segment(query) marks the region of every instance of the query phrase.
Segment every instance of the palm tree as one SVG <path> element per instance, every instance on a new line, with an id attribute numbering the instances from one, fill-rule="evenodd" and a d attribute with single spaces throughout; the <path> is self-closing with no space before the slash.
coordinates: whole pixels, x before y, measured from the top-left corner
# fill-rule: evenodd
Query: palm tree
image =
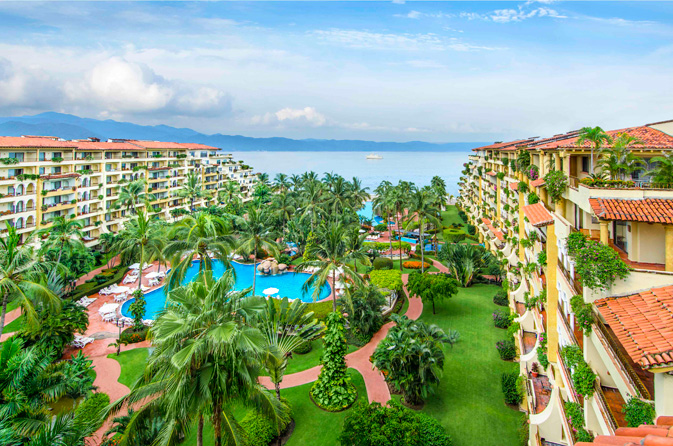
<path id="1" fill-rule="evenodd" d="M 351 201 L 351 189 L 348 182 L 341 176 L 334 176 L 329 184 L 329 192 L 326 196 L 324 205 L 327 212 L 333 215 L 339 215 L 343 213 L 345 209 L 349 209 Z"/>
<path id="2" fill-rule="evenodd" d="M 84 245 L 82 242 L 83 233 L 81 230 L 83 226 L 81 222 L 74 219 L 59 216 L 52 220 L 52 225 L 48 228 L 42 229 L 37 232 L 38 236 L 47 236 L 46 240 L 42 241 L 41 251 L 45 252 L 52 248 L 58 249 L 58 254 L 56 263 L 60 264 L 61 259 L 64 249 L 73 250 L 80 249 L 84 249 Z"/>
<path id="3" fill-rule="evenodd" d="M 434 191 L 438 194 L 444 196 L 448 195 L 447 194 L 446 189 L 446 184 L 444 180 L 440 177 L 438 176 L 434 176 L 431 180 L 431 186 Z"/>
<path id="4" fill-rule="evenodd" d="M 276 241 L 276 234 L 273 233 L 272 229 L 271 215 L 265 210 L 260 210 L 250 206 L 247 212 L 247 217 L 237 219 L 237 223 L 239 230 L 239 245 L 237 252 L 248 256 L 253 254 L 253 278 L 252 295 L 255 296 L 257 268 L 256 267 L 257 256 L 262 250 L 274 257 L 279 257 L 279 250 Z"/>
<path id="5" fill-rule="evenodd" d="M 146 181 L 143 179 L 139 179 L 122 186 L 121 187 L 119 198 L 115 201 L 115 206 L 120 205 L 124 206 L 134 214 L 137 212 L 136 207 L 140 202 L 144 202 L 147 207 L 147 202 L 154 200 L 153 196 L 146 193 Z"/>
<path id="6" fill-rule="evenodd" d="M 312 231 L 314 228 L 316 218 L 320 213 L 323 200 L 323 184 L 314 180 L 305 180 L 302 197 L 303 198 L 302 215 L 303 218 L 310 217 L 311 227 Z"/>
<path id="7" fill-rule="evenodd" d="M 194 212 L 194 204 L 196 200 L 198 200 L 211 196 L 208 192 L 204 190 L 201 182 L 201 178 L 199 174 L 194 172 L 189 172 L 187 176 L 186 180 L 182 189 L 178 191 L 178 196 L 182 198 L 187 198 L 190 202 L 190 210 Z"/>
<path id="8" fill-rule="evenodd" d="M 101 233 L 99 239 L 101 246 L 101 248 L 105 254 L 109 254 L 112 250 L 113 247 L 117 241 L 118 235 L 111 232 Z M 109 269 L 111 262 L 115 256 L 113 256 L 108 259 L 107 265 Z"/>
<path id="9" fill-rule="evenodd" d="M 306 342 L 310 342 L 318 337 L 324 330 L 324 326 L 315 319 L 313 312 L 307 312 L 308 304 L 295 299 L 291 304 L 285 296 L 277 306 L 274 299 L 270 297 L 266 301 L 265 310 L 261 313 L 258 325 L 266 343 L 263 364 L 275 386 L 276 396 L 280 401 L 280 387 L 287 365 L 289 356 L 293 351 Z"/>
<path id="10" fill-rule="evenodd" d="M 283 238 L 285 241 L 286 227 L 287 223 L 290 219 L 295 210 L 295 204 L 294 200 L 290 194 L 282 191 L 275 196 L 272 203 L 272 207 L 274 208 L 274 214 L 279 217 L 282 223 L 282 232 Z"/>
<path id="11" fill-rule="evenodd" d="M 38 316 L 35 305 L 43 307 L 52 311 L 59 311 L 62 302 L 49 288 L 45 275 L 47 271 L 57 268 L 63 270 L 62 266 L 48 261 L 38 261 L 32 248 L 27 244 L 20 245 L 20 235 L 17 234 L 16 229 L 7 222 L 7 236 L 0 239 L 0 291 L 2 306 L 0 317 L 0 335 L 4 328 L 7 306 L 10 302 L 18 301 L 24 315 L 29 326 L 35 326 L 38 322 Z"/>
<path id="12" fill-rule="evenodd" d="M 388 181 L 384 180 L 376 188 L 374 192 L 376 196 L 372 202 L 373 211 L 381 216 L 384 220 L 387 227 L 390 216 L 394 211 L 394 206 L 392 198 L 394 191 L 392 184 Z M 392 241 L 392 231 L 390 231 L 389 244 L 390 242 L 390 253 L 392 257 L 393 248 Z"/>
<path id="13" fill-rule="evenodd" d="M 164 244 L 164 238 L 160 227 L 155 220 L 151 220 L 149 216 L 142 210 L 138 210 L 137 216 L 128 222 L 114 248 L 114 252 L 119 252 L 121 263 L 127 265 L 138 260 L 141 269 L 146 262 L 151 262 L 162 256 L 162 251 Z M 142 280 L 138 280 L 138 290 L 141 290 Z"/>
<path id="14" fill-rule="evenodd" d="M 397 186 L 394 187 L 391 191 L 389 199 L 395 216 L 396 226 L 399 232 L 400 232 L 398 240 L 400 257 L 399 267 L 401 272 L 403 268 L 401 258 L 402 253 L 401 224 L 400 218 L 403 218 L 403 214 L 408 204 L 410 195 L 413 189 L 413 184 L 405 181 L 399 181 Z"/>
<path id="15" fill-rule="evenodd" d="M 652 182 L 668 187 L 673 183 L 673 153 L 666 153 L 661 156 L 653 157 L 650 161 L 656 164 L 652 170 L 647 173 L 647 175 L 652 177 Z"/>
<path id="16" fill-rule="evenodd" d="M 433 206 L 431 190 L 425 187 L 421 189 L 417 189 L 410 195 L 408 204 L 409 210 L 409 214 L 407 217 L 407 229 L 412 228 L 419 228 L 419 238 L 421 253 L 421 272 L 424 272 L 424 253 L 425 249 L 424 240 L 424 228 L 429 224 L 436 227 L 440 224 L 437 215 L 437 209 Z"/>
<path id="17" fill-rule="evenodd" d="M 360 253 L 366 256 L 369 249 L 365 242 L 367 234 L 365 233 L 360 234 L 359 230 L 359 226 L 355 225 L 348 227 L 346 236 L 347 238 L 346 242 L 348 251 L 352 253 Z M 353 270 L 357 272 L 357 258 L 354 258 L 354 266 Z"/>
<path id="18" fill-rule="evenodd" d="M 166 424 L 155 441 L 159 444 L 174 444 L 185 427 L 198 420 L 197 445 L 203 446 L 203 418 L 208 415 L 213 426 L 215 446 L 246 444 L 245 433 L 232 415 L 231 404 L 243 404 L 258 410 L 268 417 L 279 432 L 289 420 L 287 406 L 257 382 L 265 347 L 263 335 L 253 323 L 264 308 L 264 298 L 246 296 L 249 290 L 235 291 L 232 271 L 228 269 L 218 281 L 207 270 L 188 284 L 170 291 L 165 309 L 161 311 L 149 333 L 154 349 L 149 359 L 142 377 L 133 385 L 130 394 L 111 405 L 112 412 L 118 411 L 125 405 L 137 407 L 125 432 L 125 437 L 132 438 L 138 426 L 132 421 L 153 410 L 162 410 Z"/>
<path id="19" fill-rule="evenodd" d="M 333 312 L 337 310 L 336 281 L 337 272 L 357 286 L 361 286 L 363 282 L 362 278 L 346 262 L 358 260 L 368 265 L 369 261 L 365 253 L 349 251 L 347 241 L 346 229 L 340 222 L 331 222 L 321 225 L 316 236 L 318 242 L 308 246 L 307 250 L 310 258 L 317 259 L 302 262 L 297 268 L 300 272 L 310 267 L 318 267 L 317 271 L 311 274 L 303 286 L 303 291 L 307 292 L 313 286 L 313 298 L 315 301 L 320 294 L 322 288 L 331 277 L 332 285 Z"/>
<path id="20" fill-rule="evenodd" d="M 475 277 L 486 264 L 487 256 L 485 252 L 470 244 L 447 244 L 440 252 L 440 258 L 447 266 L 451 275 L 464 287 L 469 287 Z"/>
<path id="21" fill-rule="evenodd" d="M 226 204 L 233 201 L 240 199 L 239 197 L 240 189 L 240 185 L 235 181 L 227 181 L 218 191 L 218 199 L 221 204 Z"/>
<path id="22" fill-rule="evenodd" d="M 192 264 L 194 257 L 199 257 L 199 271 L 213 271 L 213 261 L 208 253 L 212 252 L 215 258 L 221 261 L 226 267 L 230 267 L 229 255 L 234 249 L 235 242 L 226 223 L 222 218 L 203 212 L 199 212 L 194 215 L 189 215 L 174 224 L 168 233 L 167 239 L 171 240 L 163 250 L 163 254 L 169 261 L 172 267 L 167 280 L 167 285 L 169 289 L 179 286 L 185 278 L 188 269 Z"/>
<path id="23" fill-rule="evenodd" d="M 577 141 L 577 145 L 580 146 L 585 142 L 589 142 L 591 146 L 590 173 L 594 173 L 594 149 L 599 152 L 604 142 L 609 143 L 612 141 L 609 135 L 600 127 L 596 126 L 597 127 L 583 127 L 580 131 Z"/>
<path id="24" fill-rule="evenodd" d="M 283 193 L 287 191 L 291 184 L 290 180 L 286 174 L 282 173 L 278 173 L 275 177 L 273 183 L 273 187 L 274 191 Z"/>
<path id="25" fill-rule="evenodd" d="M 361 180 L 356 177 L 353 177 L 351 183 L 351 198 L 352 202 L 351 209 L 360 209 L 365 201 L 367 201 L 370 197 L 368 192 L 369 188 L 367 187 L 363 187 Z"/>

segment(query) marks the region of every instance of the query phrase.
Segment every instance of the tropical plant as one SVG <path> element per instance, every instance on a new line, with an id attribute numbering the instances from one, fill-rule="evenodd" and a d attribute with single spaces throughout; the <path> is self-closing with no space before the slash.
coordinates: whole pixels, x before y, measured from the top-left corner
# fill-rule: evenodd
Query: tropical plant
<path id="1" fill-rule="evenodd" d="M 386 304 L 386 300 L 376 286 L 370 285 L 359 287 L 353 290 L 347 289 L 343 297 L 339 302 L 349 325 L 352 334 L 361 341 L 363 345 L 370 340 L 372 335 L 383 325 L 383 317 L 381 311 L 381 307 Z"/>
<path id="2" fill-rule="evenodd" d="M 419 297 L 425 302 L 429 302 L 432 304 L 433 314 L 435 314 L 435 302 L 451 297 L 457 293 L 458 289 L 458 281 L 445 274 L 434 274 L 422 273 L 418 271 L 414 271 L 408 275 L 407 289 L 410 295 Z"/>
<path id="3" fill-rule="evenodd" d="M 257 273 L 256 264 L 259 253 L 263 251 L 274 257 L 279 257 L 279 250 L 276 241 L 276 235 L 272 228 L 271 216 L 268 211 L 259 209 L 251 206 L 247 209 L 247 214 L 246 218 L 237 218 L 236 221 L 238 227 L 239 243 L 237 250 L 238 253 L 253 257 L 253 278 L 252 295 L 255 295 L 256 287 L 256 277 Z"/>
<path id="4" fill-rule="evenodd" d="M 601 169 L 601 172 L 612 180 L 617 179 L 624 180 L 627 174 L 631 174 L 646 167 L 646 163 L 640 158 L 631 152 L 630 146 L 643 143 L 639 139 L 626 133 L 620 133 L 613 141 L 612 147 L 601 149 L 600 157 L 597 164 Z"/>
<path id="5" fill-rule="evenodd" d="M 447 265 L 450 274 L 464 287 L 469 287 L 475 278 L 487 264 L 487 256 L 484 250 L 469 244 L 447 244 L 443 246 L 438 255 L 439 259 Z"/>
<path id="6" fill-rule="evenodd" d="M 577 145 L 581 146 L 587 141 L 591 146 L 590 170 L 590 174 L 594 174 L 594 150 L 600 151 L 600 150 L 604 143 L 611 143 L 612 139 L 601 127 L 598 126 L 594 127 L 583 127 L 580 131 L 577 141 Z"/>
<path id="7" fill-rule="evenodd" d="M 34 345 L 45 351 L 51 351 L 58 355 L 62 353 L 65 347 L 74 341 L 74 334 L 77 332 L 84 333 L 89 324 L 88 315 L 85 309 L 72 300 L 64 300 L 60 308 L 53 310 L 47 307 L 41 308 L 37 311 L 37 324 L 26 324 L 17 332 L 17 336 L 23 339 L 28 347 Z M 45 286 L 49 289 L 49 284 Z"/>
<path id="8" fill-rule="evenodd" d="M 517 369 L 517 371 L 507 372 L 502 373 L 501 378 L 501 384 L 506 404 L 517 406 L 523 401 L 523 394 L 520 376 Z"/>
<path id="9" fill-rule="evenodd" d="M 200 175 L 194 172 L 189 172 L 184 183 L 183 188 L 178 191 L 178 195 L 179 197 L 188 199 L 190 203 L 190 210 L 195 211 L 194 204 L 195 202 L 204 198 L 209 198 L 212 196 L 203 187 Z"/>
<path id="10" fill-rule="evenodd" d="M 234 291 L 235 280 L 231 271 L 227 271 L 216 281 L 207 270 L 185 286 L 176 288 L 169 292 L 166 307 L 159 314 L 149 333 L 154 348 L 142 376 L 133 386 L 130 393 L 113 404 L 110 411 L 116 412 L 127 404 L 137 409 L 124 433 L 124 438 L 134 438 L 138 428 L 136 421 L 161 409 L 166 425 L 160 430 L 156 441 L 160 444 L 173 444 L 183 436 L 187 427 L 197 421 L 197 446 L 203 446 L 204 417 L 209 417 L 213 427 L 213 442 L 215 446 L 226 444 L 244 444 L 245 434 L 232 414 L 231 405 L 235 403 L 255 408 L 270 418 L 278 433 L 288 420 L 288 407 L 257 382 L 265 347 L 264 337 L 254 323 L 264 307 L 264 300 L 257 297 L 245 297 L 249 290 Z"/>
<path id="11" fill-rule="evenodd" d="M 652 178 L 652 182 L 665 187 L 670 187 L 673 183 L 673 153 L 666 153 L 665 155 L 653 157 L 650 161 L 655 164 L 652 170 L 651 170 L 646 174 Z"/>
<path id="12" fill-rule="evenodd" d="M 167 258 L 172 266 L 167 279 L 169 289 L 178 286 L 185 278 L 188 270 L 191 266 L 195 257 L 199 258 L 199 271 L 213 271 L 213 258 L 222 262 L 225 267 L 230 267 L 229 255 L 234 250 L 235 240 L 231 235 L 229 226 L 224 219 L 204 212 L 199 212 L 193 215 L 188 215 L 179 221 L 174 223 L 168 232 L 166 238 L 170 240 L 163 250 L 163 256 Z"/>
<path id="13" fill-rule="evenodd" d="M 146 193 L 146 181 L 143 179 L 139 179 L 122 186 L 119 193 L 119 197 L 114 204 L 116 206 L 124 206 L 134 214 L 137 214 L 137 205 L 142 202 L 147 206 L 149 202 L 156 198 L 152 195 Z"/>
<path id="14" fill-rule="evenodd" d="M 553 170 L 546 174 L 544 178 L 545 182 L 545 186 L 548 194 L 551 200 L 556 203 L 561 199 L 568 186 L 568 178 L 564 173 L 560 171 Z"/>
<path id="15" fill-rule="evenodd" d="M 373 355 L 375 367 L 383 372 L 388 382 L 402 391 L 406 403 L 412 405 L 418 404 L 432 394 L 442 375 L 445 357 L 443 348 L 443 344 L 453 345 L 459 338 L 458 332 L 452 330 L 448 335 L 436 325 L 428 325 L 422 322 L 409 319 L 405 316 L 391 314 L 391 320 L 397 324 L 390 329 L 387 336 L 378 345 Z"/>
<path id="16" fill-rule="evenodd" d="M 434 206 L 432 200 L 432 196 L 429 189 L 424 188 L 414 190 L 409 197 L 408 206 L 409 213 L 406 219 L 406 229 L 419 228 L 419 241 L 421 248 L 421 262 L 424 262 L 424 253 L 425 249 L 424 238 L 424 231 L 427 225 L 432 225 L 437 226 L 441 223 L 437 217 L 439 211 Z M 421 266 L 421 272 L 424 272 L 424 266 Z"/>
<path id="17" fill-rule="evenodd" d="M 570 302 L 572 311 L 574 313 L 576 321 L 580 328 L 587 336 L 591 334 L 594 320 L 591 304 L 585 303 L 582 295 L 576 295 L 571 298 Z"/>
<path id="18" fill-rule="evenodd" d="M 321 224 L 316 235 L 316 243 L 307 247 L 304 254 L 315 260 L 305 260 L 297 266 L 297 270 L 301 271 L 311 267 L 318 269 L 312 273 L 303 286 L 303 291 L 308 292 L 313 286 L 313 299 L 317 299 L 323 286 L 331 279 L 333 285 L 336 285 L 337 273 L 342 274 L 342 280 L 346 280 L 357 286 L 361 286 L 363 282 L 361 277 L 347 263 L 351 261 L 359 261 L 366 265 L 370 264 L 369 260 L 363 252 L 359 251 L 354 252 L 349 250 L 346 235 L 346 227 L 339 222 L 331 222 L 327 224 Z M 337 305 L 336 286 L 332 286 L 333 311 L 336 311 Z"/>
<path id="19" fill-rule="evenodd" d="M 263 364 L 271 380 L 274 384 L 277 397 L 280 401 L 280 387 L 288 362 L 288 358 L 292 352 L 302 345 L 310 342 L 318 337 L 324 330 L 324 326 L 315 319 L 313 312 L 307 312 L 308 304 L 297 299 L 290 302 L 286 296 L 277 303 L 275 299 L 269 297 L 266 302 L 264 310 L 259 316 L 259 321 L 258 325 L 266 344 L 263 359 Z"/>
<path id="20" fill-rule="evenodd" d="M 324 350 L 321 360 L 322 367 L 319 377 L 310 390 L 311 399 L 321 408 L 331 411 L 341 411 L 352 405 L 357 396 L 357 392 L 350 379 L 347 375 L 347 369 L 345 358 L 347 347 L 344 332 L 343 316 L 335 311 L 327 315 L 326 322 L 327 328 L 323 336 Z"/>
<path id="21" fill-rule="evenodd" d="M 642 400 L 632 395 L 627 402 L 622 408 L 622 413 L 624 414 L 628 427 L 637 427 L 643 425 L 653 425 L 656 414 L 655 409 L 653 404 Z"/>
<path id="22" fill-rule="evenodd" d="M 1 299 L 0 334 L 4 328 L 7 305 L 11 302 L 18 302 L 28 327 L 36 327 L 38 323 L 38 309 L 44 309 L 55 313 L 60 309 L 61 301 L 47 285 L 45 273 L 50 270 L 61 267 L 50 262 L 39 262 L 32 247 L 28 243 L 21 244 L 21 238 L 15 227 L 6 222 L 7 236 L 0 238 L 0 293 Z"/>

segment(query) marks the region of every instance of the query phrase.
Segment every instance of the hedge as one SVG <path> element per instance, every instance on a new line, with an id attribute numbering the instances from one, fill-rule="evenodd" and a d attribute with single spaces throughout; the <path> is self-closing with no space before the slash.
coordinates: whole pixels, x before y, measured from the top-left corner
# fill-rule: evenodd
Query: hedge
<path id="1" fill-rule="evenodd" d="M 121 332 L 120 341 L 124 343 L 134 343 L 143 342 L 147 338 L 148 327 L 144 327 L 142 330 L 138 331 L 135 330 L 134 327 L 130 327 Z"/>
<path id="2" fill-rule="evenodd" d="M 387 269 L 389 270 L 375 270 L 370 273 L 370 282 L 378 287 L 393 290 L 398 290 L 402 288 L 403 284 L 401 277 L 401 272 L 398 270 Z"/>
<path id="3" fill-rule="evenodd" d="M 377 257 L 379 258 L 375 258 L 372 265 L 374 270 L 389 270 L 393 268 L 393 260 L 389 258 L 381 257 Z"/>
<path id="4" fill-rule="evenodd" d="M 505 339 L 496 343 L 496 347 L 498 351 L 499 355 L 502 360 L 508 361 L 513 360 L 516 356 L 516 350 L 515 343 L 513 339 Z"/>
<path id="5" fill-rule="evenodd" d="M 467 234 L 461 230 L 451 228 L 443 230 L 443 240 L 448 243 L 458 243 L 464 240 L 467 236 Z"/>
<path id="6" fill-rule="evenodd" d="M 497 291 L 493 298 L 493 302 L 497 305 L 505 307 L 510 305 L 509 304 L 507 294 L 504 290 L 501 290 Z"/>
<path id="7" fill-rule="evenodd" d="M 501 385 L 505 400 L 506 404 L 511 405 L 519 405 L 523 400 L 523 395 L 520 387 L 519 380 L 519 375 L 518 371 L 514 371 L 510 372 L 506 372 L 501 375 Z"/>
<path id="8" fill-rule="evenodd" d="M 101 283 L 87 282 L 76 287 L 72 296 L 73 300 L 78 300 L 83 297 L 91 295 L 96 293 L 100 290 L 106 287 L 117 283 L 121 281 L 128 268 L 119 266 L 117 270 L 111 277 L 108 281 Z"/>
<path id="9" fill-rule="evenodd" d="M 246 415 L 240 423 L 245 432 L 247 437 L 246 446 L 268 446 L 271 441 L 276 437 L 273 425 L 268 418 L 264 416 L 255 410 L 253 410 Z"/>
<path id="10" fill-rule="evenodd" d="M 421 269 L 422 265 L 425 269 L 427 269 L 433 266 L 429 263 L 427 262 L 413 261 L 407 261 L 403 262 L 403 267 L 409 269 Z"/>

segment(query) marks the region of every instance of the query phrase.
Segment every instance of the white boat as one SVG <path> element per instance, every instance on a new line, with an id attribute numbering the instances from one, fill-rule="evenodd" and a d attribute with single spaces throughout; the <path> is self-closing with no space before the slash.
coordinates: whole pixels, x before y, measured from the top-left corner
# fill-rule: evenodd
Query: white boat
<path id="1" fill-rule="evenodd" d="M 377 154 L 368 154 L 366 157 L 366 159 L 370 159 L 375 160 L 383 159 L 383 157 Z"/>

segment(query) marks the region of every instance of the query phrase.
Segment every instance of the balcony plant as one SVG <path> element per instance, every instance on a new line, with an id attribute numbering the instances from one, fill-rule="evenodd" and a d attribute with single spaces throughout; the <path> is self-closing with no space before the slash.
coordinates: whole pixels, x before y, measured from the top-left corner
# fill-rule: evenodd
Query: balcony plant
<path id="1" fill-rule="evenodd" d="M 549 365 L 549 362 L 547 352 L 547 340 L 546 336 L 543 332 L 539 337 L 538 347 L 536 351 L 537 353 L 539 365 L 546 370 Z"/>
<path id="2" fill-rule="evenodd" d="M 531 365 L 531 373 L 534 378 L 538 377 L 539 373 L 539 369 L 538 371 L 539 366 L 537 362 L 533 362 Z"/>
<path id="3" fill-rule="evenodd" d="M 615 251 L 610 247 L 599 242 L 588 239 L 580 234 L 585 240 L 580 240 L 580 236 L 574 236 L 571 243 L 569 235 L 567 245 L 569 255 L 573 258 L 575 265 L 575 271 L 579 274 L 582 279 L 582 284 L 594 290 L 608 290 L 616 279 L 625 279 L 630 274 L 630 270 Z"/>
<path id="4" fill-rule="evenodd" d="M 631 396 L 626 404 L 623 406 L 622 411 L 629 427 L 637 427 L 641 425 L 653 425 L 656 414 L 655 410 L 652 404 L 641 400 L 633 396 Z"/>
<path id="5" fill-rule="evenodd" d="M 17 158 L 11 157 L 7 157 L 5 158 L 0 158 L 0 162 L 5 165 L 12 165 L 17 164 L 20 162 Z"/>
<path id="6" fill-rule="evenodd" d="M 63 161 L 63 158 L 61 157 L 52 157 L 51 160 L 52 162 L 59 163 Z"/>
<path id="7" fill-rule="evenodd" d="M 539 202 L 540 200 L 536 193 L 534 192 L 530 192 L 527 197 L 528 204 L 535 204 Z"/>
<path id="8" fill-rule="evenodd" d="M 98 199 L 101 200 L 105 199 L 104 198 L 104 195 L 98 195 Z"/>
<path id="9" fill-rule="evenodd" d="M 583 333 L 588 336 L 591 333 L 594 321 L 591 305 L 584 302 L 583 296 L 579 295 L 576 295 L 571 298 L 570 302 L 572 311 L 574 313 L 576 321 Z"/>
<path id="10" fill-rule="evenodd" d="M 45 190 L 42 190 L 41 193 L 42 196 L 46 196 L 49 191 Z"/>
<path id="11" fill-rule="evenodd" d="M 45 204 L 44 204 L 42 205 L 41 206 L 41 211 L 43 211 L 43 212 L 47 210 L 48 208 L 49 207 Z"/>
<path id="12" fill-rule="evenodd" d="M 73 199 L 69 202 L 72 204 L 76 204 L 77 202 L 77 200 L 75 199 Z"/>
<path id="13" fill-rule="evenodd" d="M 547 192 L 551 200 L 556 203 L 563 197 L 563 193 L 567 190 L 568 184 L 568 178 L 563 172 L 554 170 L 546 174 L 544 178 Z"/>

